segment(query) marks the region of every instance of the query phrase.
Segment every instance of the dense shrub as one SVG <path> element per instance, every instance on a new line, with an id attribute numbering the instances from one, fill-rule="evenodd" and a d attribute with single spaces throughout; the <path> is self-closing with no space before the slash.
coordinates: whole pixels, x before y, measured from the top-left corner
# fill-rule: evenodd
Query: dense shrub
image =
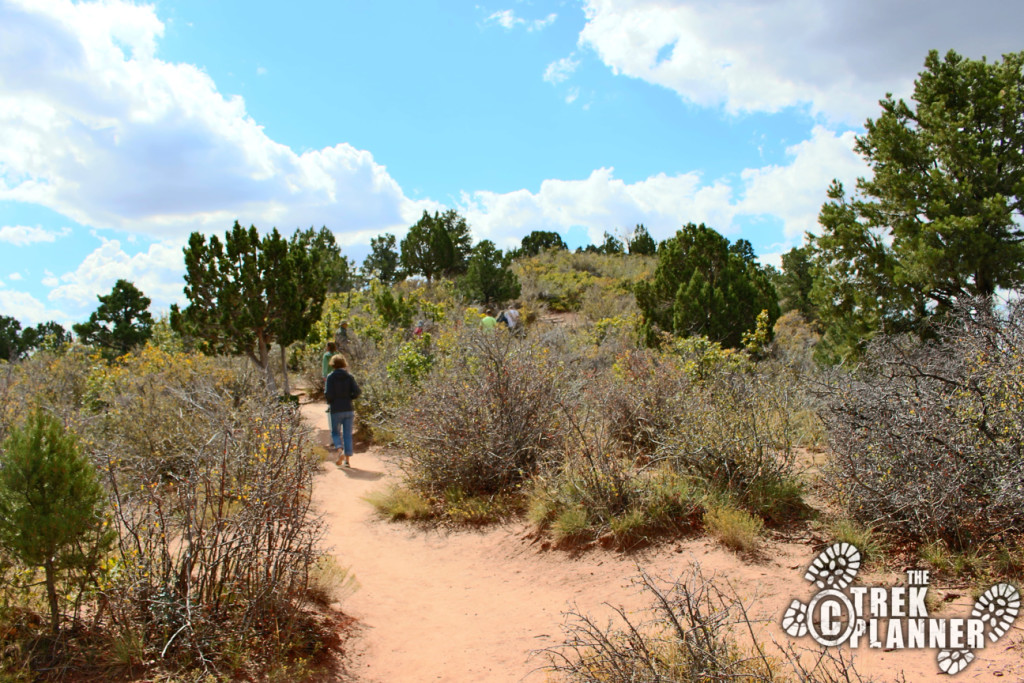
<path id="1" fill-rule="evenodd" d="M 440 495 L 453 488 L 470 497 L 512 491 L 535 472 L 539 458 L 560 441 L 563 423 L 559 407 L 566 398 L 567 383 L 564 368 L 551 358 L 548 348 L 506 333 L 467 329 L 452 352 L 443 354 L 445 361 L 422 380 L 416 396 L 402 408 L 396 420 L 397 442 L 403 454 L 403 468 L 411 485 L 422 492 Z"/>
<path id="2" fill-rule="evenodd" d="M 727 494 L 741 506 L 771 522 L 781 523 L 803 513 L 804 507 L 794 465 L 794 445 L 802 441 L 801 426 L 792 419 L 805 411 L 805 397 L 782 367 L 769 362 L 754 363 L 743 354 L 723 349 L 719 345 L 697 337 L 676 342 L 667 352 L 639 351 L 621 358 L 615 366 L 621 387 L 608 399 L 612 431 L 623 444 L 704 483 L 707 488 Z"/>
<path id="3" fill-rule="evenodd" d="M 633 349 L 622 354 L 604 380 L 588 386 L 587 392 L 592 404 L 601 405 L 608 422 L 610 434 L 626 453 L 643 456 L 651 456 L 656 452 L 667 431 L 671 429 L 684 409 L 690 379 L 680 368 L 678 357 L 646 349 Z"/>
<path id="4" fill-rule="evenodd" d="M 868 348 L 859 366 L 847 374 L 838 370 L 822 390 L 828 404 L 823 413 L 834 455 L 828 482 L 856 520 L 900 537 L 924 541 L 942 541 L 955 550 L 997 539 L 1012 541 L 1024 528 L 1024 308 L 1018 300 L 1001 312 L 989 312 L 983 304 L 974 309 L 963 307 L 934 329 L 935 339 L 927 342 L 901 336 L 879 336 Z"/>

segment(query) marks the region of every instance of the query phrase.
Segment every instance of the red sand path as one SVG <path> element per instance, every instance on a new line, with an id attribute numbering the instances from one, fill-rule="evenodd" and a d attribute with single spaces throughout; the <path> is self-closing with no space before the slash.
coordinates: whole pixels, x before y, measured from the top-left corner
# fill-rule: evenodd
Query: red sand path
<path id="1" fill-rule="evenodd" d="M 760 563 L 745 561 L 705 539 L 690 540 L 631 555 L 596 548 L 574 556 L 563 551 L 542 549 L 524 524 L 512 524 L 481 531 L 449 532 L 380 520 L 361 497 L 393 480 L 393 470 L 372 450 L 354 455 L 352 470 L 325 463 L 315 489 L 315 498 L 328 526 L 325 544 L 355 576 L 360 589 L 344 599 L 341 609 L 358 620 L 355 636 L 348 640 L 347 680 L 376 683 L 463 682 L 509 682 L 540 683 L 549 679 L 544 658 L 531 653 L 560 642 L 565 612 L 573 606 L 605 622 L 612 612 L 605 602 L 636 611 L 650 602 L 630 584 L 638 563 L 654 576 L 670 579 L 679 576 L 690 562 L 698 561 L 706 572 L 728 578 L 746 596 L 760 595 L 753 609 L 754 616 L 770 619 L 777 625 L 791 598 L 809 599 L 815 590 L 801 578 L 814 553 L 803 544 L 772 542 Z M 857 669 L 880 680 L 892 680 L 903 670 L 908 682 L 950 679 L 939 676 L 934 651 L 890 652 L 859 650 L 856 655 Z M 1012 634 L 980 654 L 980 658 L 954 679 L 966 681 L 1024 681 L 1024 663 L 1021 656 L 1022 614 Z M 320 444 L 329 444 L 323 403 L 302 406 Z M 943 610 L 941 616 L 967 616 L 971 601 L 964 596 Z M 768 628 L 779 643 L 810 646 L 809 638 L 792 641 L 775 625 Z M 861 582 L 891 585 L 895 577 L 861 577 Z"/>

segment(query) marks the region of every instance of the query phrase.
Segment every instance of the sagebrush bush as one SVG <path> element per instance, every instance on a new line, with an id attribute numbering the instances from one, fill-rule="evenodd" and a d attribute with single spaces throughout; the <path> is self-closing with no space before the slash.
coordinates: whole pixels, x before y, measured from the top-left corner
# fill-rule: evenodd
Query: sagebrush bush
<path id="1" fill-rule="evenodd" d="M 923 542 L 942 541 L 954 550 L 990 543 L 1014 545 L 1024 526 L 1024 305 L 1015 300 L 1002 312 L 989 312 L 984 303 L 958 309 L 934 329 L 934 339 L 924 342 L 916 338 L 883 335 L 873 340 L 857 368 L 850 372 L 837 371 L 821 391 L 828 404 L 823 411 L 833 456 L 826 481 L 852 518 L 897 537 Z"/>
<path id="2" fill-rule="evenodd" d="M 565 402 L 567 381 L 557 360 L 553 360 L 547 347 L 505 333 L 466 329 L 462 338 L 461 351 L 450 355 L 421 382 L 417 395 L 402 409 L 396 420 L 397 442 L 403 455 L 401 464 L 409 482 L 415 489 L 437 496 L 454 487 L 469 497 L 513 491 L 533 474 L 542 455 L 556 446 L 562 437 L 563 420 L 558 406 Z"/>
<path id="3" fill-rule="evenodd" d="M 307 610 L 310 603 L 310 571 L 320 556 L 321 522 L 311 509 L 311 486 L 320 463 L 308 443 L 308 432 L 297 410 L 268 393 L 262 374 L 244 359 L 214 359 L 147 348 L 109 364 L 72 349 L 67 355 L 38 354 L 14 369 L 11 387 L 24 399 L 13 407 L 15 415 L 27 404 L 38 403 L 64 420 L 79 437 L 82 449 L 97 467 L 117 539 L 113 551 L 99 565 L 94 587 L 75 596 L 82 612 L 91 615 L 89 637 L 59 651 L 36 649 L 22 653 L 36 667 L 52 667 L 55 655 L 80 667 L 119 666 L 169 671 L 204 670 L 213 673 L 266 672 L 310 649 L 318 633 Z M 16 595 L 12 611 L 24 616 L 38 609 L 32 592 Z M 32 621 L 21 619 L 18 636 L 23 644 L 33 642 Z"/>
<path id="4" fill-rule="evenodd" d="M 228 372 L 205 358 L 168 355 L 150 348 L 109 370 L 95 399 L 104 406 L 103 413 L 89 422 L 87 433 L 108 485 L 119 532 L 120 559 L 104 592 L 115 627 L 143 626 L 144 642 L 162 645 L 161 656 L 192 663 L 215 661 L 217 652 L 243 647 L 241 637 L 258 641 L 269 636 L 260 625 L 296 622 L 313 564 L 318 560 L 321 523 L 311 509 L 312 480 L 319 467 L 297 410 L 269 398 L 261 389 L 256 374 Z"/>
<path id="5" fill-rule="evenodd" d="M 804 395 L 770 362 L 754 363 L 726 354 L 717 359 L 708 355 L 720 353 L 712 348 L 701 354 L 687 353 L 680 365 L 664 363 L 658 366 L 658 384 L 676 383 L 681 397 L 674 401 L 671 426 L 659 432 L 656 456 L 679 470 L 704 481 L 713 489 L 726 493 L 740 505 L 771 522 L 779 524 L 805 515 L 806 508 L 802 501 L 802 488 L 796 476 L 793 447 L 799 438 L 799 431 L 791 417 L 803 408 Z M 666 376 L 673 372 L 682 373 L 673 380 Z"/>
<path id="6" fill-rule="evenodd" d="M 648 349 L 634 349 L 621 355 L 614 365 L 612 373 L 586 389 L 591 402 L 603 404 L 612 436 L 626 452 L 634 455 L 649 456 L 656 452 L 665 435 L 674 425 L 685 409 L 685 403 L 689 398 L 690 379 L 681 369 L 675 356 L 664 354 Z"/>
<path id="7" fill-rule="evenodd" d="M 610 532 L 618 546 L 629 546 L 668 531 L 685 532 L 697 527 L 702 511 L 703 491 L 688 478 L 668 468 L 637 464 L 632 458 L 624 457 L 616 441 L 608 437 L 603 426 L 577 422 L 577 416 L 570 413 L 567 417 L 574 430 L 566 439 L 558 457 L 547 460 L 545 470 L 535 479 L 531 490 L 529 507 L 531 520 L 541 529 L 550 529 L 557 540 L 589 541 Z"/>

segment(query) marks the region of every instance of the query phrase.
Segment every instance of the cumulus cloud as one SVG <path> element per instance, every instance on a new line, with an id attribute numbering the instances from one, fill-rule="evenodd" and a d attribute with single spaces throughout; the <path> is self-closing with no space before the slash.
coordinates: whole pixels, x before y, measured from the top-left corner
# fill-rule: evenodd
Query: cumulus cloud
<path id="1" fill-rule="evenodd" d="M 67 0 L 5 0 L 0 6 L 0 199 L 40 204 L 87 225 L 137 231 L 161 238 L 178 238 L 193 230 L 223 230 L 237 218 L 264 227 L 290 228 L 326 224 L 339 233 L 407 225 L 421 211 L 369 152 L 344 144 L 299 154 L 269 138 L 247 112 L 242 98 L 222 95 L 209 75 L 192 65 L 165 62 L 155 58 L 155 47 L 164 30 L 153 6 L 138 6 L 122 0 L 74 4 Z"/>
<path id="2" fill-rule="evenodd" d="M 815 126 L 809 139 L 787 148 L 787 154 L 793 162 L 784 166 L 773 165 L 755 169 L 747 169 L 740 173 L 746 192 L 736 208 L 739 212 L 748 215 L 774 216 L 782 221 L 784 233 L 788 244 L 797 243 L 805 231 L 815 231 L 818 213 L 826 197 L 824 183 L 837 178 L 851 191 L 857 178 L 870 175 L 870 169 L 853 150 L 854 132 L 837 134 L 821 126 Z"/>
<path id="3" fill-rule="evenodd" d="M 569 79 L 578 67 L 580 63 L 575 57 L 575 55 L 571 55 L 551 63 L 548 65 L 543 76 L 543 81 L 553 84 L 559 84 Z"/>
<path id="4" fill-rule="evenodd" d="M 1024 21 L 1024 4 L 985 0 L 965 4 L 959 0 L 932 0 L 926 4 L 855 0 L 779 0 L 771 3 L 760 0 L 585 0 L 586 24 L 579 37 L 580 44 L 591 48 L 612 71 L 672 89 L 687 100 L 703 106 L 724 106 L 728 112 L 759 111 L 774 112 L 787 107 L 805 106 L 836 121 L 858 124 L 878 112 L 877 102 L 886 92 L 907 95 L 929 49 L 953 49 L 970 57 L 997 59 L 1004 53 L 1020 49 L 1019 27 Z"/>
<path id="5" fill-rule="evenodd" d="M 123 250 L 118 240 L 101 239 L 103 243 L 86 257 L 76 270 L 66 273 L 46 284 L 52 288 L 48 296 L 49 301 L 60 303 L 71 311 L 87 312 L 96 308 L 98 295 L 109 293 L 118 279 L 125 279 L 131 281 L 152 300 L 152 308 L 157 311 L 168 308 L 171 303 L 183 302 L 182 282 L 185 270 L 181 243 L 168 241 L 151 244 L 146 251 L 130 255 Z"/>
<path id="6" fill-rule="evenodd" d="M 23 326 L 29 326 L 48 321 L 53 320 L 67 327 L 74 319 L 61 310 L 48 307 L 28 292 L 5 289 L 0 289 L 0 308 L 4 313 L 20 321 Z"/>
<path id="7" fill-rule="evenodd" d="M 34 243 L 47 242 L 54 242 L 58 238 L 70 234 L 70 228 L 64 228 L 59 231 L 51 231 L 38 226 L 0 226 L 0 241 L 17 246 L 26 246 Z"/>
<path id="8" fill-rule="evenodd" d="M 8 276 L 11 281 L 20 281 L 24 278 L 23 277 L 20 272 L 13 272 L 8 275 Z"/>
<path id="9" fill-rule="evenodd" d="M 839 135 L 820 126 L 814 129 L 810 138 L 787 149 L 791 163 L 744 170 L 736 182 L 726 179 L 706 180 L 697 172 L 674 175 L 657 174 L 631 184 L 615 178 L 613 168 L 600 168 L 583 180 L 544 180 L 536 194 L 525 189 L 507 193 L 480 191 L 463 194 L 459 208 L 467 217 L 478 237 L 492 239 L 503 248 L 517 246 L 520 239 L 533 230 L 552 230 L 565 234 L 570 228 L 583 227 L 592 241 L 599 244 L 605 232 L 625 231 L 642 222 L 656 240 L 669 237 L 685 222 L 705 223 L 727 236 L 740 237 L 741 222 L 749 223 L 765 217 L 777 217 L 783 224 L 784 243 L 777 246 L 787 248 L 799 243 L 804 232 L 815 228 L 818 210 L 826 197 L 827 179 L 837 178 L 849 185 L 869 170 L 852 150 L 853 134 Z M 755 238 L 748 231 L 743 237 Z"/>

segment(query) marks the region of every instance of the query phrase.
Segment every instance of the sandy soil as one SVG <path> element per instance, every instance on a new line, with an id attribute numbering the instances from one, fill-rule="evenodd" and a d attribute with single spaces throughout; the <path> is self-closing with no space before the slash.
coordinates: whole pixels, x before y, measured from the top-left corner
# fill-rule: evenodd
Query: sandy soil
<path id="1" fill-rule="evenodd" d="M 378 683 L 427 682 L 544 682 L 551 675 L 542 669 L 548 660 L 536 652 L 560 643 L 569 609 L 595 616 L 601 624 L 613 615 L 609 604 L 634 612 L 647 606 L 650 601 L 631 584 L 639 565 L 652 575 L 669 580 L 681 575 L 692 562 L 732 583 L 743 596 L 754 599 L 753 616 L 770 620 L 763 638 L 810 648 L 811 639 L 790 640 L 778 625 L 784 611 L 794 597 L 806 601 L 817 591 L 801 577 L 815 554 L 807 544 L 770 541 L 760 560 L 743 559 L 705 539 L 692 539 L 629 555 L 597 548 L 575 554 L 553 549 L 535 538 L 524 524 L 512 524 L 480 531 L 451 532 L 380 520 L 361 496 L 392 481 L 395 472 L 374 449 L 354 455 L 352 469 L 344 469 L 325 462 L 314 495 L 329 527 L 325 544 L 354 575 L 361 587 L 343 600 L 342 610 L 357 620 L 356 632 L 348 641 L 347 680 Z M 902 671 L 907 682 L 940 680 L 933 650 L 888 652 L 860 649 L 853 653 L 858 671 L 882 681 L 896 680 Z M 985 650 L 957 679 L 1024 681 L 1021 617 L 1009 635 Z M 320 444 L 329 444 L 323 403 L 302 406 Z M 972 601 L 963 590 L 935 616 L 967 617 Z M 894 585 L 896 576 L 858 576 L 857 584 Z"/>

